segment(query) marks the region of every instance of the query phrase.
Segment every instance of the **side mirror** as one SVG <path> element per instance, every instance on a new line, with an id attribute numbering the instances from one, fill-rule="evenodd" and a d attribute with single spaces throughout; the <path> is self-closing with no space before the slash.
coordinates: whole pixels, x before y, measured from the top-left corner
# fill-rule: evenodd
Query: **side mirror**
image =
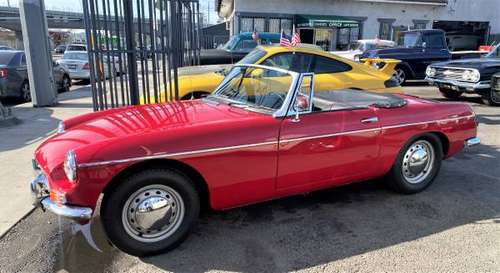
<path id="1" fill-rule="evenodd" d="M 298 96 L 295 103 L 295 108 L 297 112 L 301 112 L 306 111 L 309 109 L 309 103 L 307 97 L 303 95 L 298 95 Z"/>
<path id="2" fill-rule="evenodd" d="M 300 95 L 297 95 L 294 106 L 295 111 L 295 115 L 293 119 L 292 118 L 292 122 L 299 122 L 300 120 L 299 115 L 300 117 L 300 113 L 305 112 L 309 110 L 309 102 L 307 97 L 303 95 L 299 94 Z"/>

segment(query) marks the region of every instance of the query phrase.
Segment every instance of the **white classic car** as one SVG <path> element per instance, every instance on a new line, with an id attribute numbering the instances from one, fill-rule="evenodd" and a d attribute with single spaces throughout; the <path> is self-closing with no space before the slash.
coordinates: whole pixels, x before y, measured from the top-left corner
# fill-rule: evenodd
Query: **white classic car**
<path id="1" fill-rule="evenodd" d="M 374 49 L 387 48 L 396 46 L 396 43 L 394 41 L 375 39 L 366 39 L 364 40 L 358 40 L 351 43 L 346 51 L 333 51 L 329 52 L 342 57 L 356 61 L 359 61 L 359 57 L 361 56 L 363 52 Z"/>

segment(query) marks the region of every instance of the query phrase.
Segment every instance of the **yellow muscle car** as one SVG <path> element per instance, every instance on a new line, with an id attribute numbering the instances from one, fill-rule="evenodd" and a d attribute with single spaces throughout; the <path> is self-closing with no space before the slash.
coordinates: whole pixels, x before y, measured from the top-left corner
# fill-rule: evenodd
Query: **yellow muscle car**
<path id="1" fill-rule="evenodd" d="M 386 93 L 402 93 L 401 87 L 392 78 L 395 66 L 400 60 L 388 59 L 363 59 L 364 63 L 355 62 L 308 45 L 300 45 L 290 48 L 277 45 L 259 46 L 242 59 L 239 63 L 248 64 L 259 64 L 278 67 L 297 72 L 315 72 L 315 87 L 316 91 L 326 90 L 349 89 L 367 90 Z M 193 99 L 203 97 L 211 93 L 219 84 L 230 69 L 231 65 L 206 65 L 180 68 L 178 73 L 179 99 Z M 158 102 L 164 102 L 170 100 L 170 86 L 165 86 L 162 90 Z M 141 104 L 155 102 L 154 95 L 149 98 L 141 97 Z"/>

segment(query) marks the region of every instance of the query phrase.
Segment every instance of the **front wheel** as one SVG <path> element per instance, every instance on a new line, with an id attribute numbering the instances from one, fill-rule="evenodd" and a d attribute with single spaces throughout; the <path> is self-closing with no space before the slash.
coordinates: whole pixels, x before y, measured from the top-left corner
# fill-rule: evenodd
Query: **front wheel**
<path id="1" fill-rule="evenodd" d="M 131 176 L 120 183 L 120 185 L 106 194 L 101 209 L 101 215 L 104 228 L 110 241 L 119 249 L 134 256 L 150 256 L 171 250 L 181 243 L 187 236 L 191 227 L 198 217 L 200 208 L 199 196 L 192 182 L 188 177 L 177 171 L 165 169 L 154 169 L 144 171 Z"/>
<path id="2" fill-rule="evenodd" d="M 493 89 L 491 89 L 480 95 L 484 104 L 491 106 L 500 106 L 500 93 Z"/>
<path id="3" fill-rule="evenodd" d="M 395 191 L 407 194 L 420 192 L 430 185 L 438 174 L 443 156 L 443 152 L 442 145 L 439 138 L 433 135 L 425 135 L 425 136 L 409 142 L 401 150 L 391 170 L 388 175 L 387 180 L 389 184 Z"/>

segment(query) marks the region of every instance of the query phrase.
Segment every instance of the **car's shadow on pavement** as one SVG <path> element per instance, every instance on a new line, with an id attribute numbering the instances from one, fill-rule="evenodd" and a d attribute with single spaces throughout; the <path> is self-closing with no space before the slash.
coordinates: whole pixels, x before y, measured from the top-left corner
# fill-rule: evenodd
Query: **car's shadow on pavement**
<path id="1" fill-rule="evenodd" d="M 401 195 L 388 190 L 380 179 L 312 193 L 307 195 L 295 196 L 222 212 L 205 211 L 187 240 L 177 248 L 165 254 L 141 259 L 133 259 L 108 245 L 98 220 L 93 224 L 93 234 L 103 254 L 93 250 L 81 235 L 75 236 L 68 235 L 58 258 L 55 270 L 65 269 L 69 272 L 96 272 L 111 270 L 118 264 L 123 268 L 133 269 L 140 260 L 150 265 L 152 271 L 199 272 L 214 270 L 241 272 L 285 272 L 318 266 L 423 238 L 466 225 L 480 225 L 499 222 L 500 208 L 500 182 L 498 171 L 479 173 L 472 164 L 490 164 L 494 166 L 500 159 L 498 148 L 480 145 L 477 152 L 465 153 L 444 162 L 440 174 L 433 185 L 423 192 L 415 195 Z M 477 161 L 486 152 L 488 157 Z"/>

